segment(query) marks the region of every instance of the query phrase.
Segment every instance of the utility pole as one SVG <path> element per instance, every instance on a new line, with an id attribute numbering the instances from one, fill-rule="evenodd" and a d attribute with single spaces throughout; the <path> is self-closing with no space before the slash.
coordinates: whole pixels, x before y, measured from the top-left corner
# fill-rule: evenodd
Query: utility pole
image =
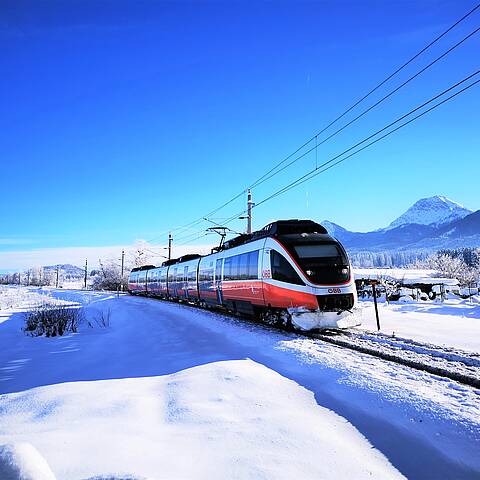
<path id="1" fill-rule="evenodd" d="M 87 287 L 87 275 L 88 263 L 88 259 L 85 260 L 84 277 L 84 288 L 86 291 Z"/>
<path id="2" fill-rule="evenodd" d="M 380 331 L 380 322 L 378 310 L 377 301 L 376 281 L 373 281 L 372 284 L 373 295 L 375 312 L 377 325 L 377 330 Z"/>
<path id="3" fill-rule="evenodd" d="M 59 278 L 59 267 L 57 264 L 56 269 L 56 288 L 58 288 Z"/>
<path id="4" fill-rule="evenodd" d="M 123 282 L 124 274 L 124 262 L 125 252 L 126 251 L 122 250 L 121 265 L 121 287 L 122 293 L 124 290 L 124 280 Z"/>
<path id="5" fill-rule="evenodd" d="M 171 233 L 169 233 L 168 242 L 168 260 L 172 259 L 171 258 L 171 252 L 172 248 L 173 238 Z"/>
<path id="6" fill-rule="evenodd" d="M 253 233 L 252 232 L 252 209 L 253 205 L 252 198 L 251 190 L 249 189 L 248 188 L 248 193 L 247 200 L 248 198 L 247 205 L 247 234 Z"/>

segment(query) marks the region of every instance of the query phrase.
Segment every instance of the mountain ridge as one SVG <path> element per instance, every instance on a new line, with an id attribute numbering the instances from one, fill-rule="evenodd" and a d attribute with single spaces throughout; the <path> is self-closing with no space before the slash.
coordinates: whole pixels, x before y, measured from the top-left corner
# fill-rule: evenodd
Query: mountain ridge
<path id="1" fill-rule="evenodd" d="M 415 224 L 439 226 L 465 217 L 474 212 L 444 196 L 437 195 L 432 197 L 423 198 L 417 201 L 395 220 L 390 223 L 386 230 L 407 224 Z"/>
<path id="2" fill-rule="evenodd" d="M 356 232 L 350 231 L 335 223 L 327 220 L 321 222 L 330 234 L 340 240 L 349 251 L 370 251 L 399 250 L 403 251 L 416 250 L 437 250 L 447 248 L 480 247 L 480 210 L 474 212 L 443 196 L 435 196 L 418 200 L 405 213 L 401 215 L 386 228 L 367 232 Z"/>

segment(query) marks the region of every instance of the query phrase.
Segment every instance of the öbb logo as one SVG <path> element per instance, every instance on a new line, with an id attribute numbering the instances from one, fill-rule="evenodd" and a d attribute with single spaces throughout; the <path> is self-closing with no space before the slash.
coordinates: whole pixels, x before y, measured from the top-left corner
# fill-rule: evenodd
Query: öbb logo
<path id="1" fill-rule="evenodd" d="M 341 289 L 339 288 L 329 288 L 328 291 L 328 293 L 341 293 Z"/>

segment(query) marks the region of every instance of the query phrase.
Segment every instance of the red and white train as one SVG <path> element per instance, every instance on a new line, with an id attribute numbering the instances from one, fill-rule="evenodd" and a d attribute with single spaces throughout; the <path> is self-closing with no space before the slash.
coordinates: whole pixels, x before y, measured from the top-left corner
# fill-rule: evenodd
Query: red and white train
<path id="1" fill-rule="evenodd" d="M 129 276 L 128 289 L 131 294 L 142 294 L 165 299 L 188 302 L 203 307 L 221 307 L 231 312 L 254 316 L 266 322 L 306 330 L 321 328 L 345 328 L 359 324 L 355 309 L 357 302 L 356 290 L 350 263 L 343 246 L 335 239 L 329 235 L 324 227 L 310 220 L 285 220 L 271 223 L 259 231 L 234 238 L 207 256 L 187 255 L 178 259 L 166 261 L 160 267 L 148 266 L 133 269 Z"/>

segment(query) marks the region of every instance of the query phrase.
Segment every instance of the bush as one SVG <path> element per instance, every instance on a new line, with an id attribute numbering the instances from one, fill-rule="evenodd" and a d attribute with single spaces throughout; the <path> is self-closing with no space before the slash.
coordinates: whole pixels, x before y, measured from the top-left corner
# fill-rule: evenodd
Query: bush
<path id="1" fill-rule="evenodd" d="M 111 311 L 108 307 L 106 310 L 101 310 L 94 313 L 85 315 L 86 320 L 86 324 L 91 328 L 95 328 L 95 325 L 101 328 L 110 328 L 110 323 Z"/>
<path id="2" fill-rule="evenodd" d="M 69 332 L 77 332 L 78 326 L 81 319 L 81 311 L 77 306 L 44 304 L 31 311 L 26 314 L 24 332 L 31 336 L 40 336 L 53 337 L 58 335 L 61 336 Z"/>

